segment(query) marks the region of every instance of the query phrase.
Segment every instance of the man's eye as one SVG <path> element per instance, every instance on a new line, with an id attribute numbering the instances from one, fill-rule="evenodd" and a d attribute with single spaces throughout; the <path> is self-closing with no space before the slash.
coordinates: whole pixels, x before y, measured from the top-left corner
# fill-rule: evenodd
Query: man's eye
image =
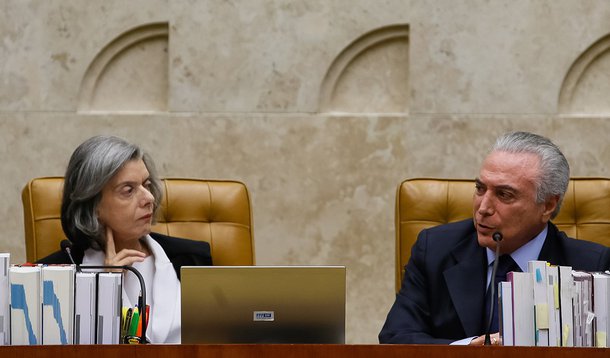
<path id="1" fill-rule="evenodd" d="M 503 191 L 501 191 L 498 193 L 498 197 L 500 197 L 502 199 L 511 199 L 513 197 L 512 193 Z"/>

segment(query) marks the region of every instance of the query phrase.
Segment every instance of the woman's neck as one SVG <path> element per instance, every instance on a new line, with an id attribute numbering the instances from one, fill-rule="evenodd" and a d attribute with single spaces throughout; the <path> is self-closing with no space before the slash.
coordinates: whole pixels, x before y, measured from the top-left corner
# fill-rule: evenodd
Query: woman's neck
<path id="1" fill-rule="evenodd" d="M 146 242 L 145 236 L 137 240 L 131 240 L 124 242 L 115 241 L 115 248 L 117 253 L 124 249 L 130 249 L 139 251 L 145 253 L 147 257 L 150 255 L 150 251 Z"/>

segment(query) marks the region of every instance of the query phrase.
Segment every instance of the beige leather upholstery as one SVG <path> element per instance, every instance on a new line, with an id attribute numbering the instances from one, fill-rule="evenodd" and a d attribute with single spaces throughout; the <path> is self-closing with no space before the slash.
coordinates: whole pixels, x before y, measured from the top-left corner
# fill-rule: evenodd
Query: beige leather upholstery
<path id="1" fill-rule="evenodd" d="M 398 187 L 396 203 L 396 290 L 399 291 L 404 273 L 404 266 L 408 262 L 411 252 L 411 248 L 421 230 L 429 227 L 465 219 L 472 218 L 474 186 L 474 180 L 436 179 L 409 179 L 402 182 Z M 610 246 L 610 179 L 602 178 L 572 178 L 570 183 L 559 214 L 553 221 L 556 225 L 570 237 L 596 242 Z"/>
<path id="2" fill-rule="evenodd" d="M 254 251 L 252 221 L 249 195 L 246 187 L 243 183 L 235 181 L 227 181 L 171 178 L 163 180 L 164 196 L 157 218 L 157 224 L 153 226 L 153 231 L 166 235 L 210 242 L 214 265 L 254 265 Z M 33 178 L 22 191 L 27 261 L 33 262 L 59 249 L 59 243 L 65 238 L 60 221 L 60 210 L 63 182 L 63 177 Z"/>

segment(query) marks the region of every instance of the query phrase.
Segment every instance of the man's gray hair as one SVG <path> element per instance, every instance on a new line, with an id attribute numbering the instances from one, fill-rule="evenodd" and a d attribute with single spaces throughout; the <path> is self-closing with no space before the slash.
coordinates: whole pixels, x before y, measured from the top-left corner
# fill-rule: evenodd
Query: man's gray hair
<path id="1" fill-rule="evenodd" d="M 128 161 L 142 159 L 150 175 L 149 179 L 151 183 L 150 191 L 154 198 L 153 221 L 162 199 L 162 187 L 153 163 L 152 159 L 137 146 L 117 137 L 111 136 L 96 136 L 87 140 L 77 147 L 71 157 L 65 175 L 64 188 L 61 211 L 61 219 L 62 227 L 66 235 L 79 248 L 83 250 L 88 248 L 101 249 L 105 248 L 105 233 L 98 219 L 97 207 L 101 199 L 103 189 L 106 185 Z"/>
<path id="2" fill-rule="evenodd" d="M 536 182 L 537 203 L 544 203 L 549 198 L 553 196 L 560 196 L 556 209 L 551 215 L 551 219 L 555 218 L 560 210 L 563 199 L 569 185 L 570 173 L 569 163 L 559 148 L 547 138 L 536 134 L 525 132 L 510 132 L 498 138 L 492 148 L 491 152 L 501 151 L 512 153 L 529 153 L 537 155 L 540 159 L 540 174 Z"/>

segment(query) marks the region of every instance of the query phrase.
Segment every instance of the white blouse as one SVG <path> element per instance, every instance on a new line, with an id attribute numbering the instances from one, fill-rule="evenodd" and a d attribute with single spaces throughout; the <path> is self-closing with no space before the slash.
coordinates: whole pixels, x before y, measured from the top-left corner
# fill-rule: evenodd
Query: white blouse
<path id="1" fill-rule="evenodd" d="M 146 302 L 150 307 L 150 314 L 146 334 L 151 343 L 181 343 L 181 335 L 180 284 L 172 264 L 162 248 L 154 239 L 147 235 L 145 241 L 152 254 L 142 262 L 136 263 L 132 266 L 142 274 L 146 287 Z M 140 286 L 137 277 L 131 272 L 124 272 L 123 277 L 123 307 L 134 307 L 140 292 Z M 83 265 L 104 265 L 105 252 L 89 249 L 84 252 Z"/>

